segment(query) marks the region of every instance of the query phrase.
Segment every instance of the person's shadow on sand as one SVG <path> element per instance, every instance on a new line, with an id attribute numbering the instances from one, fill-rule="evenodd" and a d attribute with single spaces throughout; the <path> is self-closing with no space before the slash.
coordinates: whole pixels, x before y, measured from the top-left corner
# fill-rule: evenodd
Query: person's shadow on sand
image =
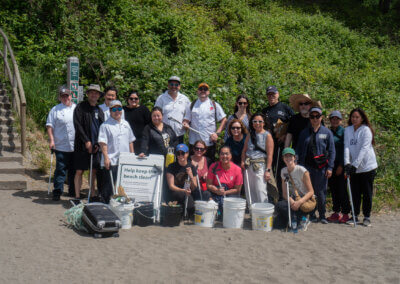
<path id="1" fill-rule="evenodd" d="M 22 191 L 18 191 L 12 194 L 13 196 L 25 198 L 30 199 L 35 203 L 42 205 L 53 205 L 58 206 L 62 204 L 63 208 L 68 209 L 72 206 L 69 200 L 70 199 L 61 199 L 58 201 L 53 201 L 52 198 L 52 194 L 48 195 L 46 191 L 38 190 L 26 190 Z"/>

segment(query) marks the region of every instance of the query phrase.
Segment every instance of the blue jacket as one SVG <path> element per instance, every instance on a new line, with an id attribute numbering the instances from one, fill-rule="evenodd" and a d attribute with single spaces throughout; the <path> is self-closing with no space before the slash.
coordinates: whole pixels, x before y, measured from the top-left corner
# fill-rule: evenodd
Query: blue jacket
<path id="1" fill-rule="evenodd" d="M 321 125 L 316 134 L 316 151 L 317 151 L 316 155 L 326 154 L 328 161 L 328 165 L 327 169 L 332 170 L 334 166 L 335 156 L 336 154 L 334 141 L 333 134 L 329 129 Z M 310 138 L 312 137 L 313 127 L 308 127 L 303 130 L 300 134 L 297 145 L 296 150 L 298 157 L 298 163 L 303 166 L 305 166 L 306 157 L 307 153 L 308 146 L 310 142 Z"/>

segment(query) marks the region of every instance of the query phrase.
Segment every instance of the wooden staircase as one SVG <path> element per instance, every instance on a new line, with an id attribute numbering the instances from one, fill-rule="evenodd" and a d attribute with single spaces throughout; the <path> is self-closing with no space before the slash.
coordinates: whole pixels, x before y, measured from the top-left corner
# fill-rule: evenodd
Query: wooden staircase
<path id="1" fill-rule="evenodd" d="M 21 154 L 21 147 L 20 138 L 14 126 L 14 120 L 10 101 L 5 89 L 4 90 L 0 82 L 0 190 L 4 189 L 15 190 L 23 190 L 27 188 L 27 183 L 25 175 L 25 169 L 23 165 L 23 158 Z"/>

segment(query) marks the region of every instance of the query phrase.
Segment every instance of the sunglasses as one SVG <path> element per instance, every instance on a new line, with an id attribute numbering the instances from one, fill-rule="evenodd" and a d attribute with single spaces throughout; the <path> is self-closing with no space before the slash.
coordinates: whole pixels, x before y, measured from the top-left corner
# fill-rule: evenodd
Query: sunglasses
<path id="1" fill-rule="evenodd" d="M 186 154 L 186 153 L 182 151 L 178 151 L 177 153 L 176 151 L 176 156 L 182 156 Z"/>
<path id="2" fill-rule="evenodd" d="M 205 150 L 205 148 L 198 147 L 194 147 L 194 150 L 197 151 L 201 152 Z"/>
<path id="3" fill-rule="evenodd" d="M 231 127 L 231 130 L 241 130 L 241 127 Z"/>
<path id="4" fill-rule="evenodd" d="M 201 87 L 197 89 L 200 91 L 208 91 L 208 88 L 206 87 Z"/>
<path id="5" fill-rule="evenodd" d="M 135 97 L 130 97 L 129 100 L 134 101 L 136 101 L 140 99 L 136 97 Z"/>
<path id="6" fill-rule="evenodd" d="M 118 111 L 122 111 L 122 107 L 114 107 L 110 109 L 112 110 L 110 111 L 114 112 Z"/>
<path id="7" fill-rule="evenodd" d="M 245 105 L 245 106 L 249 104 L 246 102 L 238 102 L 238 104 L 239 106 L 244 105 Z"/>
<path id="8" fill-rule="evenodd" d="M 303 102 L 305 103 L 300 102 L 299 105 L 300 106 L 306 105 L 310 105 L 312 103 L 310 102 Z"/>
<path id="9" fill-rule="evenodd" d="M 170 86 L 175 87 L 177 87 L 181 84 L 177 83 L 174 83 L 170 82 L 169 85 Z"/>
<path id="10" fill-rule="evenodd" d="M 264 121 L 260 120 L 253 120 L 252 123 L 264 123 Z"/>
<path id="11" fill-rule="evenodd" d="M 322 116 L 318 114 L 319 115 L 309 115 L 309 118 L 312 119 L 318 119 Z"/>

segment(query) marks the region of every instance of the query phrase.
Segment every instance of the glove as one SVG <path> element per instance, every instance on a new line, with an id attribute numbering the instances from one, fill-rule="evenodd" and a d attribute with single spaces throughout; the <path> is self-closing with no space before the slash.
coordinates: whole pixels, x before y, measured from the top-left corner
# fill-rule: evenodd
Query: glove
<path id="1" fill-rule="evenodd" d="M 349 176 L 356 173 L 357 168 L 350 164 L 346 164 L 344 168 L 346 176 Z"/>

